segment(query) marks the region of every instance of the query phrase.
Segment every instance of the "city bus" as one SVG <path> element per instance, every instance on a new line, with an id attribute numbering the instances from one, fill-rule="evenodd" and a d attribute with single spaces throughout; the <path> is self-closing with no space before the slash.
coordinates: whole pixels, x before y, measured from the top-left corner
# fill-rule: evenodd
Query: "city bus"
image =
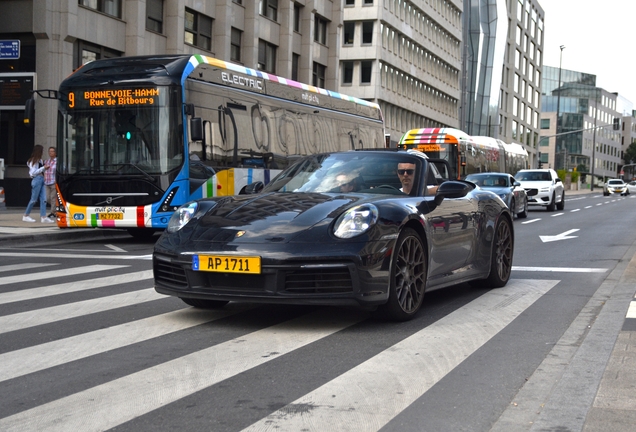
<path id="1" fill-rule="evenodd" d="M 469 135 L 458 129 L 450 128 L 423 128 L 410 130 L 403 135 L 398 143 L 397 147 L 401 149 L 411 149 L 424 152 L 428 157 L 436 159 L 442 159 L 448 161 L 451 167 L 450 178 L 455 178 L 459 179 L 465 176 L 466 155 L 465 150 L 469 145 L 471 138 Z"/>
<path id="2" fill-rule="evenodd" d="M 471 136 L 460 130 L 452 128 L 425 128 L 423 129 L 413 129 L 404 134 L 398 144 L 398 148 L 419 150 L 426 153 L 428 157 L 448 160 L 452 170 L 451 174 L 452 178 L 462 179 L 469 174 L 483 172 L 504 172 L 514 175 L 519 169 L 528 168 L 529 154 L 520 144 L 509 144 L 494 138 L 482 136 Z"/>
<path id="3" fill-rule="evenodd" d="M 296 157 L 322 152 L 384 147 L 384 123 L 381 111 L 377 104 L 201 55 L 159 55 L 105 59 L 87 63 L 62 82 L 55 96 L 58 100 L 57 154 L 58 226 L 63 228 L 84 227 L 124 228 L 134 236 L 144 237 L 167 227 L 171 215 L 179 206 L 198 198 L 239 194 L 248 184 L 259 181 L 265 184 Z"/>

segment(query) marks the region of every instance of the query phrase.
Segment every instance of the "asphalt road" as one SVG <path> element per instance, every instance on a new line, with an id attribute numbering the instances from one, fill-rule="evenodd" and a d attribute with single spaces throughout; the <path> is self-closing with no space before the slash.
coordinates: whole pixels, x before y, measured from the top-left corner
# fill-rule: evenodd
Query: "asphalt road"
<path id="1" fill-rule="evenodd" d="M 138 242 L 125 236 L 70 243 L 0 247 L 0 430 L 209 430 L 279 430 L 442 431 L 589 430 L 609 424 L 598 396 L 615 342 L 625 326 L 627 309 L 634 296 L 636 233 L 633 229 L 635 199 L 588 194 L 568 198 L 564 212 L 530 211 L 527 219 L 514 220 L 516 244 L 512 279 L 505 288 L 496 290 L 475 289 L 467 284 L 429 293 L 419 317 L 408 323 L 388 323 L 372 319 L 368 313 L 357 309 L 240 304 L 231 304 L 222 311 L 196 311 L 177 300 L 159 295 L 152 288 L 150 255 L 153 242 Z M 612 413 L 613 430 L 630 430 L 633 418 Z"/>

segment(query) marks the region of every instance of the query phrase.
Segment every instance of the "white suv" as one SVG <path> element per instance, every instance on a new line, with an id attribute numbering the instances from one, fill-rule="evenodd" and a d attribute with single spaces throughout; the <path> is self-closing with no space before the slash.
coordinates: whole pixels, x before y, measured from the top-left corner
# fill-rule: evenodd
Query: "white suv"
<path id="1" fill-rule="evenodd" d="M 560 210 L 564 209 L 565 198 L 564 187 L 562 182 L 554 169 L 525 169 L 519 171 L 514 177 L 521 185 L 525 189 L 528 196 L 528 206 L 541 206 L 546 207 L 548 211 Z"/>

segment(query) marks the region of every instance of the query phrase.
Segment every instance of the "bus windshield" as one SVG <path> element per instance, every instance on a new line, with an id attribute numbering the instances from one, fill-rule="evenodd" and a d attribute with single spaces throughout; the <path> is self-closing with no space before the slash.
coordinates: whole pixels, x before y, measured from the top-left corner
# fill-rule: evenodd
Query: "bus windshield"
<path id="1" fill-rule="evenodd" d="M 58 130 L 58 169 L 62 174 L 135 175 L 147 176 L 164 174 L 181 166 L 183 162 L 182 129 L 178 91 L 169 87 L 156 87 L 149 89 L 126 89 L 99 91 L 80 90 L 69 93 L 69 100 L 61 103 Z"/>

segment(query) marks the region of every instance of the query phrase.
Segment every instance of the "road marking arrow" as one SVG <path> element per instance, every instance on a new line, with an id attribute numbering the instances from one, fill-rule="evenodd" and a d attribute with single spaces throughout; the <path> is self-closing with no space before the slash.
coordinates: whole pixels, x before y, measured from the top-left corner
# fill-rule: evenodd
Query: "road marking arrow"
<path id="1" fill-rule="evenodd" d="M 555 236 L 539 236 L 543 243 L 544 242 L 549 242 L 567 239 L 577 238 L 579 236 L 569 236 L 569 233 L 570 234 L 580 230 L 578 229 L 573 229 L 560 234 L 559 234 Z"/>

